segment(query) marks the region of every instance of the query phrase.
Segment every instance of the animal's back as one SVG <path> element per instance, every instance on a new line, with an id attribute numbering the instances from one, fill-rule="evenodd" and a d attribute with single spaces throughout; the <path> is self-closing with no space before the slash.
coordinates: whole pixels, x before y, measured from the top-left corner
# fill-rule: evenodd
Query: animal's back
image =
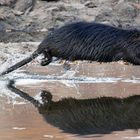
<path id="1" fill-rule="evenodd" d="M 66 25 L 56 30 L 51 34 L 53 35 L 48 36 L 49 38 L 48 42 L 51 42 L 48 46 L 49 49 L 49 46 L 53 56 L 70 60 L 91 60 L 107 62 L 112 61 L 116 54 L 123 50 L 124 43 L 127 39 L 129 34 L 129 30 L 125 30 L 102 24 L 89 22 L 91 23 L 85 22 L 76 22 L 78 23 L 74 23 Z"/>

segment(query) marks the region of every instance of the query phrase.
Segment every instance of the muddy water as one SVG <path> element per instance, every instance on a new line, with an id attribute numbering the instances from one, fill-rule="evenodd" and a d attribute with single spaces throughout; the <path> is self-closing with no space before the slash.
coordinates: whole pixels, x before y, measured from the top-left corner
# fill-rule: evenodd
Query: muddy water
<path id="1" fill-rule="evenodd" d="M 6 88 L 7 81 L 10 79 L 16 79 L 16 86 L 25 92 L 29 94 L 39 100 L 39 92 L 42 90 L 48 90 L 52 93 L 54 102 L 55 100 L 56 102 L 62 98 L 66 97 L 74 97 L 77 99 L 94 99 L 98 97 L 113 97 L 124 98 L 129 97 L 135 95 L 140 95 L 140 75 L 139 66 L 125 65 L 122 63 L 101 64 L 97 63 L 80 62 L 76 62 L 71 65 L 71 69 L 67 71 L 63 69 L 62 65 L 58 63 L 54 63 L 46 67 L 42 67 L 38 65 L 29 65 L 21 69 L 6 76 L 1 78 L 0 85 L 1 85 L 0 102 L 0 140 L 39 140 L 58 139 L 63 140 L 92 139 L 102 139 L 106 140 L 110 139 L 117 140 L 127 140 L 131 139 L 135 140 L 140 138 L 138 122 L 136 127 L 123 127 L 123 123 L 120 125 L 122 129 L 117 129 L 108 131 L 105 133 L 100 132 L 92 131 L 83 135 L 80 134 L 70 133 L 62 128 L 44 120 L 42 115 L 38 111 L 32 104 L 17 96 Z M 128 103 L 126 110 L 133 107 L 133 110 L 137 110 L 137 106 Z M 104 122 L 104 120 L 100 121 L 97 117 L 97 122 Z M 133 123 L 133 115 L 136 115 L 131 113 L 132 117 L 131 119 Z M 120 119 L 117 115 L 116 119 Z M 139 120 L 137 115 L 137 119 L 135 116 L 134 118 Z M 87 113 L 86 115 L 91 115 Z"/>

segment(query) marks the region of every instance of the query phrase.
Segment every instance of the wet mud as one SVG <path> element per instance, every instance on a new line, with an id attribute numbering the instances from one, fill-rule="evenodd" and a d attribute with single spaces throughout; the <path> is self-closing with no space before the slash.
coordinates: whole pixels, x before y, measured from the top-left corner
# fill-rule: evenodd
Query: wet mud
<path id="1" fill-rule="evenodd" d="M 2 88 L 0 98 L 0 139 L 5 140 L 20 139 L 18 140 L 31 139 L 37 140 L 52 139 L 67 139 L 71 140 L 82 139 L 117 139 L 115 140 L 123 139 L 139 139 L 139 112 L 140 114 L 139 105 L 139 92 L 140 90 L 139 85 L 140 81 L 139 76 L 140 78 L 139 66 L 127 65 L 122 62 L 110 63 L 95 63 L 77 61 L 70 64 L 71 68 L 70 70 L 65 70 L 61 61 L 57 61 L 45 67 L 40 66 L 37 61 L 1 78 L 0 84 Z M 17 88 L 27 93 L 31 96 L 40 101 L 40 90 L 48 90 L 52 93 L 55 106 L 52 105 L 51 110 L 44 114 L 40 114 L 38 110 L 30 103 L 11 92 L 5 87 L 9 79 L 15 79 Z M 70 102 L 69 97 L 73 98 L 80 103 L 79 105 Z M 63 106 L 61 102 L 63 98 L 68 99 Z M 107 100 L 103 100 L 105 96 Z M 80 124 L 83 120 L 84 124 Z"/>
<path id="2" fill-rule="evenodd" d="M 0 85 L 1 89 L 0 94 L 0 140 L 47 140 L 51 139 L 58 140 L 110 140 L 140 140 L 139 123 L 139 117 L 140 75 L 139 66 L 135 66 L 121 62 L 113 63 L 104 63 L 100 64 L 95 62 L 91 63 L 86 61 L 84 62 L 78 61 L 70 63 L 71 69 L 67 71 L 63 69 L 63 60 L 56 61 L 45 67 L 39 66 L 40 58 L 38 58 L 25 66 L 7 75 L 0 78 Z M 0 73 L 8 67 L 28 56 L 36 49 L 38 45 L 48 33 L 55 28 L 64 25 L 65 23 L 85 20 L 108 24 L 118 27 L 129 28 L 140 28 L 140 16 L 139 12 L 140 8 L 140 0 L 95 0 L 94 2 L 91 0 L 81 0 L 77 1 L 73 0 L 61 0 L 57 2 L 49 2 L 38 0 L 34 5 L 34 0 L 7 0 L 0 0 L 0 55 Z M 14 79 L 16 87 L 25 92 L 36 99 L 40 101 L 40 90 L 47 90 L 51 92 L 53 96 L 53 102 L 59 106 L 52 105 L 52 110 L 47 111 L 48 115 L 44 117 L 44 113 L 42 113 L 29 102 L 7 89 L 6 85 L 10 79 Z M 75 105 L 69 101 L 70 97 L 75 99 L 76 101 Z M 68 99 L 62 107 L 61 102 L 63 98 Z M 78 130 L 78 132 L 73 132 L 69 130 Z M 104 96 L 106 100 L 103 103 Z M 76 104 L 78 101 L 80 104 Z M 69 129 L 69 125 L 72 129 Z"/>

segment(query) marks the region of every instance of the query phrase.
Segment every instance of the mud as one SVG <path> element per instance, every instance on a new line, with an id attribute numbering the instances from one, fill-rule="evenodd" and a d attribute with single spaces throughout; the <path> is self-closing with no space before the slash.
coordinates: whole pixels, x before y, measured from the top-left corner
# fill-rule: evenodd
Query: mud
<path id="1" fill-rule="evenodd" d="M 140 95 L 139 90 L 140 92 L 140 75 L 139 66 L 134 66 L 121 62 L 101 64 L 95 62 L 91 63 L 86 61 L 77 61 L 70 64 L 71 68 L 69 71 L 63 70 L 63 61 L 56 61 L 45 67 L 41 67 L 39 64 L 40 58 L 37 59 L 25 66 L 3 77 L 0 77 L 0 85 L 1 89 L 0 94 L 0 140 L 44 140 L 48 139 L 73 140 L 81 139 L 102 140 L 131 140 L 140 139 L 139 129 L 127 129 L 120 131 L 112 131 L 111 133 L 101 134 L 79 135 L 63 132 L 63 130 L 48 123 L 44 120 L 35 107 L 28 102 L 9 91 L 6 87 L 6 85 L 9 79 L 15 79 L 17 87 L 39 100 L 39 92 L 44 89 L 49 90 L 53 95 L 53 100 L 57 101 L 65 97 L 73 97 L 77 99 L 84 99 L 102 97 L 104 96 L 109 97 L 115 97 L 122 98 L 129 97 L 133 95 Z M 36 1 L 32 0 L 0 0 L 0 53 L 1 51 L 0 60 L 0 72 L 31 54 L 37 47 L 37 46 L 49 32 L 55 28 L 63 25 L 68 22 L 85 20 L 88 21 L 93 21 L 126 28 L 130 28 L 135 27 L 139 29 L 140 21 L 140 1 L 138 0 L 81 0 L 76 1 L 74 0 L 60 0 L 57 2 L 49 2 L 37 0 Z M 133 109 L 137 112 L 136 108 Z"/>
<path id="2" fill-rule="evenodd" d="M 78 99 L 84 99 L 102 97 L 104 96 L 109 97 L 116 97 L 121 98 L 128 97 L 134 95 L 139 95 L 140 88 L 139 87 L 140 79 L 139 66 L 135 66 L 128 64 L 127 65 L 122 62 L 108 63 L 102 63 L 102 64 L 94 62 L 94 63 L 76 61 L 76 62 L 70 64 L 71 68 L 70 70 L 66 71 L 63 68 L 63 63 L 59 61 L 53 62 L 52 64 L 45 67 L 40 66 L 38 62 L 39 58 L 32 63 L 12 73 L 1 78 L 0 84 L 2 89 L 0 96 L 0 139 L 4 140 L 13 139 L 21 139 L 19 140 L 27 139 L 38 139 L 42 140 L 47 139 L 67 139 L 71 140 L 82 139 L 114 139 L 119 140 L 124 139 L 139 139 L 139 134 L 138 130 L 133 129 L 120 131 L 113 131 L 112 133 L 104 134 L 98 134 L 94 133 L 89 135 L 82 135 L 82 136 L 74 134 L 66 133 L 62 130 L 46 122 L 35 108 L 31 104 L 12 93 L 6 88 L 7 81 L 10 79 L 15 79 L 17 87 L 26 92 L 37 99 L 39 99 L 39 92 L 44 89 L 51 91 L 53 95 L 53 100 L 57 101 L 65 97 L 74 97 Z M 15 54 L 17 58 L 23 57 L 28 54 L 18 55 L 19 52 L 23 50 L 18 50 L 19 45 L 15 46 L 14 50 L 20 51 Z M 2 44 L 7 46 L 8 49 L 9 44 Z M 31 50 L 36 48 L 29 47 Z M 8 51 L 13 51 L 12 49 Z M 9 64 L 9 62 L 6 63 Z"/>

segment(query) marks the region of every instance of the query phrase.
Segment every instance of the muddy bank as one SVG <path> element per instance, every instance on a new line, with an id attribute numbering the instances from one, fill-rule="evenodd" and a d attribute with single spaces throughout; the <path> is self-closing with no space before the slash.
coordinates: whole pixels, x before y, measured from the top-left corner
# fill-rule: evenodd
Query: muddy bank
<path id="1" fill-rule="evenodd" d="M 139 95 L 140 87 L 139 88 L 140 78 L 139 66 L 134 66 L 123 62 L 103 63 L 101 64 L 96 62 L 90 63 L 86 61 L 77 61 L 70 63 L 71 69 L 67 71 L 63 68 L 63 61 L 56 61 L 45 67 L 40 66 L 40 57 L 25 66 L 3 77 L 0 77 L 0 85 L 1 89 L 0 94 L 0 139 L 5 140 L 13 140 L 17 139 L 22 140 L 34 140 L 57 139 L 66 140 L 89 139 L 93 140 L 102 139 L 107 140 L 112 139 L 116 140 L 139 139 L 139 120 L 139 109 L 138 110 L 139 102 L 140 101 L 132 100 L 131 104 L 124 104 L 121 102 L 113 107 L 118 110 L 116 112 L 122 115 L 126 110 L 126 115 L 120 117 L 116 116 L 114 123 L 121 122 L 118 126 L 123 128 L 121 129 L 117 128 L 116 131 L 110 131 L 106 134 L 94 132 L 84 136 L 67 133 L 63 131 L 63 127 L 59 127 L 57 123 L 54 124 L 55 121 L 49 122 L 51 121 L 46 122 L 33 105 L 11 92 L 5 87 L 9 79 L 16 79 L 16 86 L 33 97 L 39 100 L 40 98 L 39 93 L 42 89 L 51 91 L 53 96 L 53 101 L 58 101 L 66 97 L 73 97 L 79 100 L 84 99 L 90 99 L 94 100 L 98 97 L 118 97 L 120 100 L 127 97 Z M 86 20 L 87 21 L 95 21 L 125 28 L 130 28 L 133 26 L 140 28 L 139 23 L 140 13 L 139 15 L 140 4 L 140 0 L 77 0 L 79 1 L 71 0 L 60 0 L 56 2 L 49 2 L 38 0 L 0 0 L 0 49 L 1 53 L 0 60 L 0 72 L 29 55 L 35 50 L 46 34 L 55 28 L 61 26 L 67 22 Z M 104 118 L 104 114 L 107 113 L 108 109 L 103 113 L 88 106 L 89 111 L 95 112 L 94 116 L 90 117 L 89 112 L 86 112 L 86 108 L 84 106 L 84 117 L 87 116 L 87 118 L 92 120 L 95 115 L 100 115 L 93 121 L 97 122 L 97 126 L 110 126 L 111 123 L 105 122 L 104 121 L 113 118 L 108 114 Z M 130 120 L 131 126 L 127 126 L 128 122 L 123 125 L 123 120 L 127 119 L 130 114 Z M 74 114 L 69 113 L 70 118 L 74 119 L 74 115 L 81 109 L 76 107 Z M 60 124 L 64 120 L 61 116 L 59 115 L 60 119 L 55 119 Z M 103 109 L 107 103 L 103 104 L 97 104 L 98 107 Z M 52 113 L 50 116 L 51 120 L 59 114 Z M 67 106 L 64 106 L 64 110 L 67 111 Z M 79 125 L 78 127 L 82 126 L 81 122 Z"/>
<path id="2" fill-rule="evenodd" d="M 31 64 L 0 79 L 0 85 L 2 88 L 0 95 L 0 138 L 4 140 L 17 139 L 23 140 L 26 139 L 38 139 L 42 140 L 47 139 L 64 139 L 68 140 L 85 139 L 89 139 L 94 140 L 101 139 L 105 140 L 112 139 L 120 140 L 124 139 L 139 139 L 139 132 L 138 134 L 139 127 L 137 122 L 135 122 L 139 117 L 135 114 L 139 113 L 138 105 L 140 100 L 136 97 L 131 101 L 131 96 L 135 95 L 139 95 L 139 79 L 140 75 L 139 71 L 139 67 L 135 67 L 131 65 L 126 65 L 119 63 L 102 64 L 96 63 L 80 63 L 76 70 L 77 64 L 71 64 L 72 70 L 68 71 L 64 71 L 61 63 L 53 63 L 47 67 L 43 67 L 39 66 L 37 62 Z M 110 131 L 105 134 L 94 132 L 92 130 L 90 135 L 87 134 L 82 136 L 69 133 L 63 131 L 65 126 L 67 130 L 67 125 L 61 126 L 61 121 L 65 121 L 61 115 L 64 116 L 64 115 L 57 113 L 62 110 L 68 111 L 67 105 L 61 107 L 61 101 L 60 104 L 60 109 L 57 105 L 58 109 L 53 108 L 52 112 L 47 117 L 47 123 L 43 118 L 43 117 L 32 104 L 28 102 L 11 92 L 5 87 L 8 79 L 16 79 L 16 86 L 33 97 L 39 100 L 39 92 L 44 89 L 52 92 L 53 97 L 53 101 L 58 101 L 65 97 L 74 97 L 79 100 L 84 99 L 89 99 L 94 101 L 95 98 L 104 96 L 115 97 L 122 99 L 126 97 L 130 97 L 130 101 L 127 105 L 126 101 L 116 104 L 116 102 L 111 102 L 112 106 L 107 106 L 110 101 L 100 103 L 100 101 L 94 105 L 101 109 L 95 111 L 94 107 L 88 106 L 88 111 L 91 113 L 95 112 L 96 115 L 100 115 L 95 120 L 89 114 L 84 104 L 82 105 L 83 100 L 80 105 L 85 109 L 76 108 L 75 113 L 73 114 L 70 112 L 68 116 L 74 121 L 76 121 L 73 125 L 74 129 L 75 129 L 74 125 L 77 121 L 75 118 L 74 114 L 78 112 L 83 111 L 85 117 L 96 122 L 98 127 L 104 126 L 109 128 L 111 123 L 106 122 L 107 125 L 100 123 L 110 118 L 112 114 L 105 117 L 104 114 L 110 113 L 109 109 L 113 108 L 114 113 L 118 113 L 122 115 L 127 112 L 129 114 L 124 117 L 115 116 L 116 121 L 113 122 L 117 124 L 116 131 Z M 131 125 L 120 123 L 118 126 L 118 121 L 129 120 L 128 115 L 130 115 L 130 122 L 134 122 L 137 124 L 132 125 L 138 128 L 137 130 L 131 128 Z M 118 131 L 121 127 L 128 126 L 125 128 L 130 128 L 129 130 Z M 55 125 L 55 121 L 52 121 L 56 116 L 58 120 Z M 76 127 L 80 128 L 82 125 L 81 123 Z M 103 108 L 105 112 L 99 111 Z M 124 107 L 123 113 L 121 112 L 123 107 Z M 109 107 L 106 111 L 105 107 Z M 89 72 L 86 68 L 88 68 Z M 55 70 L 59 70 L 56 72 Z M 78 115 L 77 119 L 79 119 Z"/>
<path id="3" fill-rule="evenodd" d="M 5 82 L 10 79 L 14 79 L 17 80 L 17 84 L 22 87 L 25 87 L 26 89 L 30 88 L 34 91 L 38 92 L 43 88 L 47 89 L 57 96 L 70 96 L 84 98 L 88 97 L 88 98 L 92 97 L 106 96 L 127 97 L 127 96 L 139 94 L 139 87 L 140 79 L 139 66 L 134 66 L 130 64 L 125 63 L 121 61 L 120 62 L 104 63 L 101 64 L 96 62 L 89 63 L 88 61 L 76 61 L 70 64 L 70 70 L 65 70 L 63 67 L 64 61 L 58 60 L 53 62 L 49 65 L 44 67 L 40 65 L 40 61 L 41 57 L 39 57 L 27 65 L 13 72 L 1 77 L 1 81 Z M 0 73 L 8 67 L 28 56 L 37 48 L 39 42 L 23 42 L 21 43 L 10 43 L 6 44 L 4 43 L 0 43 L 1 56 L 0 59 L 1 66 L 0 67 Z M 114 93 L 115 89 L 119 93 Z M 59 89 L 58 91 L 57 93 L 57 89 Z"/>

